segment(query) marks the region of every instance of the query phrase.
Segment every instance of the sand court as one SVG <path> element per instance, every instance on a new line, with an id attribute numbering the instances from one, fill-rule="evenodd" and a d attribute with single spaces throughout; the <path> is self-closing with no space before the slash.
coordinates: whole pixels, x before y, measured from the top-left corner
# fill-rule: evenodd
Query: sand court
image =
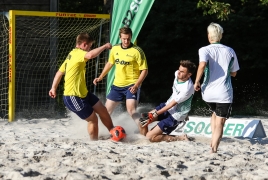
<path id="1" fill-rule="evenodd" d="M 268 138 L 223 137 L 217 154 L 210 154 L 209 149 L 210 138 L 202 136 L 195 136 L 195 141 L 186 141 L 151 143 L 141 135 L 137 134 L 137 130 L 134 123 L 125 112 L 112 118 L 116 125 L 120 125 L 124 127 L 127 133 L 127 137 L 123 142 L 115 143 L 108 140 L 109 136 L 108 132 L 101 123 L 100 126 L 100 141 L 90 141 L 86 129 L 86 123 L 73 114 L 70 117 L 61 119 L 20 119 L 11 123 L 1 120 L 0 123 L 0 179 L 66 179 L 68 180 L 75 179 L 155 179 L 159 180 L 164 179 L 214 179 L 267 179 L 268 165 Z M 267 135 L 268 123 L 268 118 L 260 118 L 264 128 Z"/>

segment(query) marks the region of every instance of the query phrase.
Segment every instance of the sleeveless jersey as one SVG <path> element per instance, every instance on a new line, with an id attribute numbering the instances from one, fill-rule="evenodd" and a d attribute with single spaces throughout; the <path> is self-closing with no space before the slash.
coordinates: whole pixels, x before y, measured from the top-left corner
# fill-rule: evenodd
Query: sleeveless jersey
<path id="1" fill-rule="evenodd" d="M 173 84 L 172 90 L 173 92 L 171 96 L 167 101 L 165 104 L 167 105 L 169 103 L 173 100 L 176 102 L 178 103 L 167 111 L 172 115 L 172 117 L 178 121 L 183 121 L 191 109 L 191 104 L 194 93 L 194 87 L 191 78 L 184 82 L 178 82 L 177 75 L 178 77 L 178 69 L 175 73 L 175 78 Z"/>
<path id="2" fill-rule="evenodd" d="M 207 62 L 204 74 L 204 80 L 201 86 L 202 97 L 204 101 L 208 102 L 219 103 L 232 103 L 233 99 L 233 90 L 231 80 L 230 72 L 235 72 L 239 70 L 239 66 L 237 58 L 235 53 L 233 49 L 227 46 L 217 43 L 219 44 L 211 44 L 207 46 L 203 47 L 199 49 L 199 61 Z"/>
<path id="3" fill-rule="evenodd" d="M 147 65 L 147 61 L 144 53 L 142 49 L 139 47 L 133 44 L 128 48 L 123 48 L 122 49 L 121 44 L 116 44 L 111 50 L 109 60 L 110 63 L 115 65 L 115 78 L 113 83 L 115 86 L 122 87 L 128 86 L 132 84 L 135 84 L 138 79 L 140 75 L 140 71 L 146 69 L 148 69 Z"/>
<path id="4" fill-rule="evenodd" d="M 82 50 L 77 48 L 74 48 L 69 54 L 59 69 L 61 72 L 65 73 L 64 95 L 67 96 L 77 96 L 81 98 L 87 97 L 86 96 L 88 92 L 86 85 L 85 76 L 86 68 L 85 70 L 86 63 L 84 57 L 87 52 L 87 51 Z"/>

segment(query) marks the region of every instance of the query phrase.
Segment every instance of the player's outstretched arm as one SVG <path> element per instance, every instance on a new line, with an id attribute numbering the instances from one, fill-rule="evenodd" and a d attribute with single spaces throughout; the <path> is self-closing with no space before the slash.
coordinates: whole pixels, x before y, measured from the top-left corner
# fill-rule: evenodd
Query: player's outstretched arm
<path id="1" fill-rule="evenodd" d="M 107 62 L 102 72 L 99 77 L 94 79 L 93 82 L 94 85 L 98 85 L 96 84 L 101 81 L 107 74 L 110 70 L 112 67 L 114 65 L 109 62 Z"/>
<path id="2" fill-rule="evenodd" d="M 83 57 L 87 60 L 97 57 L 100 53 L 107 49 L 111 49 L 112 47 L 113 46 L 109 43 L 108 43 L 104 44 L 104 45 L 94 49 L 86 53 L 85 57 Z"/>
<path id="3" fill-rule="evenodd" d="M 156 109 L 153 110 L 148 113 L 142 113 L 141 116 L 142 116 L 139 120 L 142 127 L 148 126 L 151 123 L 158 120 L 158 115 L 162 114 L 167 111 L 172 107 L 176 105 L 177 103 L 176 101 L 172 100 L 172 101 L 161 109 L 157 111 Z"/>
<path id="4" fill-rule="evenodd" d="M 55 76 L 52 84 L 51 90 L 49 91 L 49 95 L 51 98 L 55 98 L 56 96 L 56 92 L 59 82 L 60 84 L 61 79 L 64 74 L 63 72 L 59 71 L 58 71 Z"/>

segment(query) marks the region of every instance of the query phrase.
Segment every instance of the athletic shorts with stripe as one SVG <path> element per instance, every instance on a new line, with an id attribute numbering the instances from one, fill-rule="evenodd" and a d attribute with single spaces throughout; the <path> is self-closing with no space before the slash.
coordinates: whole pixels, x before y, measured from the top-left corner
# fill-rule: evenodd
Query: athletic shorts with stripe
<path id="1" fill-rule="evenodd" d="M 99 98 L 93 94 L 89 92 L 85 98 L 81 98 L 76 96 L 63 96 L 63 99 L 64 103 L 69 110 L 77 114 L 81 119 L 85 119 L 89 117 L 92 113 L 93 111 L 93 107 L 99 100 Z"/>

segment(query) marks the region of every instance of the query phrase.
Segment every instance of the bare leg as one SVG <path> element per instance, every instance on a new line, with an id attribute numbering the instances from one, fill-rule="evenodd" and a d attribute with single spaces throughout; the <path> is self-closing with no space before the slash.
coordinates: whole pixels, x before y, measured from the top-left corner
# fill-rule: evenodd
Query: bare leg
<path id="1" fill-rule="evenodd" d="M 226 119 L 227 118 L 224 118 L 216 116 L 216 119 L 214 123 L 215 123 L 215 127 L 212 138 L 211 143 L 211 153 L 216 153 L 218 149 L 218 147 L 220 143 L 223 133 L 223 129 Z"/>
<path id="2" fill-rule="evenodd" d="M 216 117 L 215 112 L 213 112 L 211 118 L 211 126 L 212 136 L 210 144 L 210 147 L 212 147 L 212 142 L 215 130 L 216 126 Z"/>
<path id="3" fill-rule="evenodd" d="M 94 111 L 87 119 L 85 119 L 88 123 L 87 130 L 88 128 L 88 133 L 89 135 L 91 140 L 98 140 L 98 119 Z"/>
<path id="4" fill-rule="evenodd" d="M 140 133 L 141 134 L 145 136 L 146 135 L 148 131 L 148 127 L 143 127 L 140 125 L 139 118 L 141 118 L 141 116 L 137 111 L 136 113 L 137 104 L 137 100 L 132 99 L 128 99 L 127 98 L 126 103 L 127 110 L 129 114 L 135 122 L 137 125 L 139 129 Z"/>
<path id="5" fill-rule="evenodd" d="M 108 131 L 112 129 L 114 126 L 112 122 L 111 116 L 109 114 L 106 108 L 101 102 L 102 101 L 98 101 L 93 107 L 94 111 L 99 115 L 100 119 L 104 125 L 105 125 L 108 130 Z"/>
<path id="6" fill-rule="evenodd" d="M 111 115 L 114 110 L 120 102 L 117 102 L 107 99 L 105 105 L 109 114 Z"/>
<path id="7" fill-rule="evenodd" d="M 157 124 L 153 129 L 146 134 L 146 137 L 152 142 L 158 142 L 165 141 L 169 142 L 174 141 L 182 141 L 184 140 L 189 141 L 189 140 L 186 134 L 185 135 L 177 136 L 164 135 L 162 134 L 163 132 L 159 127 Z"/>

